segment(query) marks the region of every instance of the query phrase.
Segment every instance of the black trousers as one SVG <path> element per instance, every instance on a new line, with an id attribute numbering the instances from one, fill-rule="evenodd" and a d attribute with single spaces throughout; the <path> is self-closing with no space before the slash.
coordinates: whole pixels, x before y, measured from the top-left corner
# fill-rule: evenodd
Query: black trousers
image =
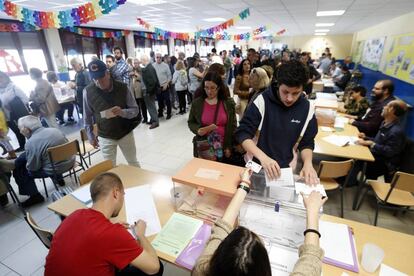
<path id="1" fill-rule="evenodd" d="M 14 120 L 12 121 L 8 121 L 7 124 L 10 129 L 14 132 L 18 141 L 19 145 L 20 148 L 24 149 L 26 141 L 26 138 L 21 134 L 19 129 L 17 125 Z"/>
<path id="2" fill-rule="evenodd" d="M 388 168 L 382 160 L 376 160 L 373 162 L 368 162 L 367 165 L 365 174 L 368 180 L 369 179 L 376 179 L 380 176 L 384 175 L 384 179 L 386 182 L 390 182 L 393 176 L 393 172 L 389 172 Z M 349 184 L 347 185 L 352 186 L 357 185 L 357 175 L 363 168 L 364 161 L 356 161 L 354 167 L 350 173 Z"/>
<path id="3" fill-rule="evenodd" d="M 146 122 L 148 122 L 148 118 L 146 105 L 144 99 L 145 98 L 139 98 L 137 99 L 136 100 L 137 104 L 140 108 L 140 110 L 142 113 L 143 120 Z"/>
<path id="4" fill-rule="evenodd" d="M 179 101 L 179 112 L 186 112 L 186 94 L 189 92 L 186 90 L 182 90 L 184 91 L 177 91 L 177 93 Z"/>
<path id="5" fill-rule="evenodd" d="M 171 104 L 169 88 L 165 89 L 167 90 L 161 91 L 158 95 L 157 93 L 158 107 L 158 115 L 159 117 L 163 116 L 163 112 L 166 105 L 167 111 L 167 115 L 171 115 Z"/>
<path id="6" fill-rule="evenodd" d="M 56 117 L 57 117 L 59 121 L 63 122 L 64 120 L 64 116 L 65 110 L 68 110 L 68 118 L 73 118 L 73 115 L 74 107 L 73 103 L 63 103 L 65 104 L 60 104 L 61 109 L 56 113 Z"/>

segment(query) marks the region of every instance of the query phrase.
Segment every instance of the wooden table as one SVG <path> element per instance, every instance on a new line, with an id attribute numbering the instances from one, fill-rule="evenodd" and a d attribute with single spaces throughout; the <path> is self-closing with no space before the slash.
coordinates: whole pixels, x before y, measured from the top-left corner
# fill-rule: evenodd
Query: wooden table
<path id="1" fill-rule="evenodd" d="M 362 249 L 365 243 L 373 243 L 382 248 L 385 252 L 383 263 L 409 275 L 414 275 L 414 264 L 412 263 L 414 259 L 414 236 L 386 229 L 365 224 L 328 215 L 322 215 L 321 220 L 345 224 L 353 228 L 356 245 L 358 260 L 360 264 L 361 261 Z M 343 271 L 350 275 L 366 275 L 368 276 L 379 275 L 379 268 L 376 273 L 368 273 L 364 271 L 361 265 L 359 265 L 360 272 L 356 273 L 349 271 L 343 270 L 333 266 L 323 264 L 323 275 L 336 276 L 341 276 L 342 272 Z"/>
<path id="2" fill-rule="evenodd" d="M 318 129 L 318 133 L 315 139 L 315 146 L 314 153 L 331 156 L 359 160 L 365 161 L 369 161 L 373 162 L 375 160 L 371 152 L 368 147 L 359 145 L 351 145 L 343 147 L 337 146 L 327 142 L 322 138 L 333 134 L 337 135 L 350 136 L 358 136 L 359 131 L 356 127 L 346 123 L 343 131 L 327 132 L 322 131 L 320 126 Z"/>
<path id="3" fill-rule="evenodd" d="M 414 266 L 410 263 L 414 258 L 414 236 L 412 236 L 389 230 L 331 216 L 327 215 L 322 215 L 322 220 L 346 224 L 352 227 L 354 231 L 359 261 L 360 259 L 363 245 L 367 242 L 372 242 L 384 249 L 385 253 L 384 263 L 410 275 L 414 275 Z M 170 194 L 173 187 L 171 177 L 151 172 L 127 165 L 120 165 L 110 171 L 116 173 L 121 179 L 125 188 L 147 184 L 151 184 L 151 190 L 160 220 L 162 226 L 164 226 L 170 217 L 175 211 L 175 206 Z M 69 194 L 48 206 L 49 209 L 61 215 L 66 216 L 79 209 L 87 207 Z M 325 264 L 323 266 L 323 274 L 331 276 L 341 275 L 344 270 Z M 157 251 L 160 258 L 175 265 L 175 258 Z M 125 208 L 123 207 L 119 215 L 114 221 L 126 221 L 126 217 Z M 378 275 L 376 274 L 366 274 L 362 269 L 359 274 L 346 271 L 349 275 Z M 152 241 L 156 236 L 152 236 L 148 238 Z"/>

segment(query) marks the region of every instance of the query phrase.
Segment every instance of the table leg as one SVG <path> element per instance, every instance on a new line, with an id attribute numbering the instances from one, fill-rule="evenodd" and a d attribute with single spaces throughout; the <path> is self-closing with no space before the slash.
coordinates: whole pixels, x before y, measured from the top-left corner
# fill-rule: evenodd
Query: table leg
<path id="1" fill-rule="evenodd" d="M 367 163 L 368 162 L 364 161 L 360 177 L 358 181 L 358 186 L 357 191 L 354 197 L 353 204 L 353 205 L 352 209 L 356 211 L 359 205 L 358 203 L 359 203 L 360 194 L 363 190 L 364 182 L 365 171 L 366 172 Z"/>

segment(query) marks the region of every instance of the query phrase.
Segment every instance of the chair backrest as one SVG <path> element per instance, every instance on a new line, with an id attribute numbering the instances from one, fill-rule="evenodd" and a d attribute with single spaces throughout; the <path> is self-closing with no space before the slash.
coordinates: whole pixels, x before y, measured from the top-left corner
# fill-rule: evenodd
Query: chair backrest
<path id="1" fill-rule="evenodd" d="M 73 140 L 64 144 L 48 148 L 47 152 L 48 150 L 49 157 L 52 163 L 54 163 L 67 160 L 73 157 L 74 155 L 79 154 L 80 156 L 79 144 L 77 140 Z"/>
<path id="2" fill-rule="evenodd" d="M 410 174 L 398 171 L 399 172 L 396 172 L 393 179 L 391 183 L 391 186 L 396 189 L 403 190 L 409 192 L 414 193 L 414 174 Z"/>
<path id="3" fill-rule="evenodd" d="M 105 160 L 91 167 L 82 173 L 81 173 L 79 177 L 80 183 L 81 186 L 86 184 L 93 180 L 96 176 L 113 168 L 113 165 L 111 160 Z"/>
<path id="4" fill-rule="evenodd" d="M 85 127 L 84 129 L 83 127 L 80 131 L 80 135 L 82 143 L 83 142 L 88 141 L 88 137 L 86 131 Z M 97 129 L 97 124 L 94 124 L 94 126 L 93 131 L 96 136 L 97 136 L 98 128 Z"/>
<path id="5" fill-rule="evenodd" d="M 49 249 L 50 247 L 53 236 L 53 232 L 52 231 L 40 228 L 35 221 L 34 221 L 29 212 L 26 212 L 25 219 L 28 223 L 29 225 L 41 241 L 45 246 L 45 247 Z"/>
<path id="6" fill-rule="evenodd" d="M 348 175 L 353 166 L 354 162 L 353 160 L 348 160 L 344 161 L 321 161 L 319 165 L 319 167 L 318 174 L 319 178 L 337 178 L 342 177 Z"/>

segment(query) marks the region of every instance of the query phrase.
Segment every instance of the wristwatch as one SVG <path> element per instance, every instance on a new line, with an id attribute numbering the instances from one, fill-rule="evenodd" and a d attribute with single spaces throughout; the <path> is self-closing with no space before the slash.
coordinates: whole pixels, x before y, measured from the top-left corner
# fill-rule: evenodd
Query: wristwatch
<path id="1" fill-rule="evenodd" d="M 375 141 L 374 143 L 370 145 L 370 148 L 373 149 L 376 144 Z"/>
<path id="2" fill-rule="evenodd" d="M 237 188 L 240 189 L 241 189 L 245 190 L 247 194 L 250 192 L 250 189 L 247 185 L 239 184 Z"/>

